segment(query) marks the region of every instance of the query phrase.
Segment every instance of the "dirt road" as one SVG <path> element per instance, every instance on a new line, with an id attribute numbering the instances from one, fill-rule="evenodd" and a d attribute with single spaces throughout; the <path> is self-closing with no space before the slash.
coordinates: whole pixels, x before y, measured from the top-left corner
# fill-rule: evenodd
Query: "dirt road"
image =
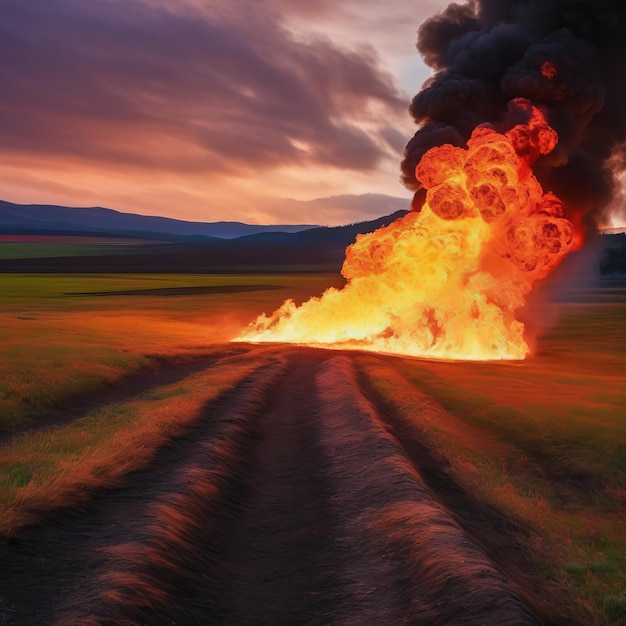
<path id="1" fill-rule="evenodd" d="M 255 372 L 225 398 L 204 408 L 193 428 L 160 453 L 148 470 L 131 474 L 120 488 L 99 494 L 86 510 L 66 512 L 0 550 L 0 625 L 37 624 L 97 625 L 120 624 L 178 625 L 193 624 L 340 624 L 508 626 L 542 624 L 498 559 L 497 545 L 507 544 L 496 523 L 485 519 L 478 537 L 471 529 L 480 514 L 456 487 L 440 475 L 420 443 L 411 439 L 359 374 L 351 355 L 291 348 L 271 365 Z"/>

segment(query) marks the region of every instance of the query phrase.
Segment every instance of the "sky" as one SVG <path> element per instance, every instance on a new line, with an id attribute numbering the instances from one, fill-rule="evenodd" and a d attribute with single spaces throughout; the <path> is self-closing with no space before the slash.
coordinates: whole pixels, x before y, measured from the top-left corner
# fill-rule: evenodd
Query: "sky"
<path id="1" fill-rule="evenodd" d="M 415 49 L 417 27 L 428 17 L 448 6 L 448 0 L 105 0 L 1 0 L 0 13 L 0 199 L 14 202 L 108 207 L 123 211 L 203 221 L 233 220 L 255 223 L 306 223 L 341 224 L 384 215 L 374 202 L 339 202 L 329 212 L 311 199 L 355 194 L 385 194 L 410 199 L 411 195 L 399 182 L 402 151 L 416 129 L 407 111 L 410 100 L 430 74 Z"/>

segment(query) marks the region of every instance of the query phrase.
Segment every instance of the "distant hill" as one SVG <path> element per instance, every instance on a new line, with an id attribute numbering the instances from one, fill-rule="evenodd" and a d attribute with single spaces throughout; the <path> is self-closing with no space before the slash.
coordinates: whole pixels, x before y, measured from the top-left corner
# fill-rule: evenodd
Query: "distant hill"
<path id="1" fill-rule="evenodd" d="M 371 232 L 387 225 L 406 214 L 408 210 L 398 210 L 391 214 L 372 220 L 359 222 L 343 226 L 329 227 L 316 227 L 294 233 L 266 232 L 240 237 L 236 241 L 260 242 L 292 242 L 328 244 L 335 243 L 345 247 L 354 241 L 357 235 Z"/>
<path id="2" fill-rule="evenodd" d="M 358 234 L 371 232 L 405 215 L 407 211 L 401 210 L 373 220 L 337 227 L 316 227 L 289 233 L 276 231 L 277 226 L 266 226 L 265 231 L 230 239 L 195 235 L 171 235 L 149 231 L 127 231 L 153 240 L 162 237 L 163 242 L 153 242 L 151 246 L 132 238 L 122 245 L 112 244 L 108 247 L 97 243 L 95 232 L 84 225 L 82 234 L 90 233 L 90 239 L 95 243 L 81 242 L 81 248 L 68 249 L 68 244 L 50 246 L 27 257 L 23 251 L 19 257 L 0 258 L 0 272 L 67 273 L 111 272 L 168 273 L 312 272 L 317 271 L 339 272 L 345 257 L 345 248 L 353 242 Z M 585 249 L 592 252 L 585 262 L 592 272 L 597 271 L 605 275 L 626 274 L 626 233 L 603 234 Z M 0 202 L 0 216 L 8 204 Z M 115 236 L 120 237 L 120 231 L 115 231 Z M 164 221 L 177 223 L 177 219 Z M 192 223 L 179 222 L 185 226 Z"/>
<path id="3" fill-rule="evenodd" d="M 317 225 L 252 225 L 239 222 L 193 222 L 161 217 L 125 213 L 101 207 L 81 208 L 73 208 L 50 205 L 20 205 L 0 200 L 0 233 L 42 234 L 74 234 L 87 235 L 91 234 L 174 240 L 202 239 L 207 237 L 230 239 L 263 232 L 276 231 L 291 233 L 315 227 Z"/>
<path id="4" fill-rule="evenodd" d="M 173 273 L 286 272 L 319 271 L 338 272 L 345 257 L 345 248 L 355 240 L 357 234 L 370 232 L 404 215 L 407 211 L 398 211 L 391 215 L 373 220 L 340 227 L 319 227 L 295 233 L 266 232 L 234 239 L 212 239 L 202 242 L 184 242 L 131 246 L 120 250 L 114 255 L 99 254 L 95 245 L 93 254 L 82 256 L 51 256 L 44 258 L 15 258 L 0 260 L 0 272 L 12 272 L 95 273 L 102 272 Z"/>

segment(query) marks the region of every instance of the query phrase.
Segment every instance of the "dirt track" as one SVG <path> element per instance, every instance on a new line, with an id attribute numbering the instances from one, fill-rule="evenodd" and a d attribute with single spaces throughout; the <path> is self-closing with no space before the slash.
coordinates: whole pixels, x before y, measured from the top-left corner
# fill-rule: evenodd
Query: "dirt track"
<path id="1" fill-rule="evenodd" d="M 255 372 L 224 399 L 205 407 L 193 429 L 159 454 L 149 470 L 132 474 L 121 488 L 100 494 L 86 510 L 63 514 L 5 546 L 0 555 L 0 625 L 35 624 L 179 624 L 398 624 L 483 626 L 541 624 L 511 578 L 509 566 L 493 561 L 508 540 L 494 519 L 479 519 L 482 511 L 439 474 L 428 453 L 394 418 L 361 378 L 349 354 L 292 349 L 271 365 Z M 479 520 L 482 532 L 471 532 Z"/>

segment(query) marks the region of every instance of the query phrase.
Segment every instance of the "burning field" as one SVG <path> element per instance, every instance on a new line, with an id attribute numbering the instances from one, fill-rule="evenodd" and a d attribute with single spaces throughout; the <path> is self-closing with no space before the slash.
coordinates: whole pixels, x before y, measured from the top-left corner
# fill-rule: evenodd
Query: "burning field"
<path id="1" fill-rule="evenodd" d="M 35 624 L 353 624 L 606 626 L 626 623 L 626 497 L 625 282 L 619 277 L 586 291 L 566 263 L 595 236 L 619 197 L 615 176 L 620 171 L 626 118 L 626 7 L 601 0 L 474 0 L 453 5 L 421 26 L 417 48 L 436 72 L 409 107 L 419 127 L 407 146 L 401 168 L 405 185 L 415 192 L 411 212 L 373 233 L 360 235 L 346 251 L 341 280 L 335 274 L 167 275 L 108 275 L 0 275 L 7 307 L 0 315 L 0 345 L 15 363 L 3 364 L 0 431 L 0 626 Z M 559 292 L 564 315 L 536 345 L 534 335 L 549 310 L 544 295 L 560 288 L 565 274 L 571 290 Z M 274 312 L 240 328 L 263 308 Z"/>
<path id="2" fill-rule="evenodd" d="M 361 235 L 347 250 L 342 272 L 348 283 L 342 290 L 332 289 L 298 307 L 290 300 L 269 316 L 262 315 L 241 335 L 240 340 L 258 342 L 288 342 L 336 348 L 351 348 L 443 359 L 493 360 L 526 358 L 534 329 L 520 320 L 538 316 L 527 296 L 540 292 L 554 269 L 603 223 L 616 193 L 613 168 L 619 167 L 626 130 L 626 97 L 619 76 L 624 76 L 624 8 L 596 2 L 497 3 L 484 0 L 452 5 L 420 27 L 418 48 L 436 72 L 411 103 L 411 112 L 420 128 L 407 146 L 402 167 L 404 183 L 416 192 L 410 214 L 368 235 Z"/>

